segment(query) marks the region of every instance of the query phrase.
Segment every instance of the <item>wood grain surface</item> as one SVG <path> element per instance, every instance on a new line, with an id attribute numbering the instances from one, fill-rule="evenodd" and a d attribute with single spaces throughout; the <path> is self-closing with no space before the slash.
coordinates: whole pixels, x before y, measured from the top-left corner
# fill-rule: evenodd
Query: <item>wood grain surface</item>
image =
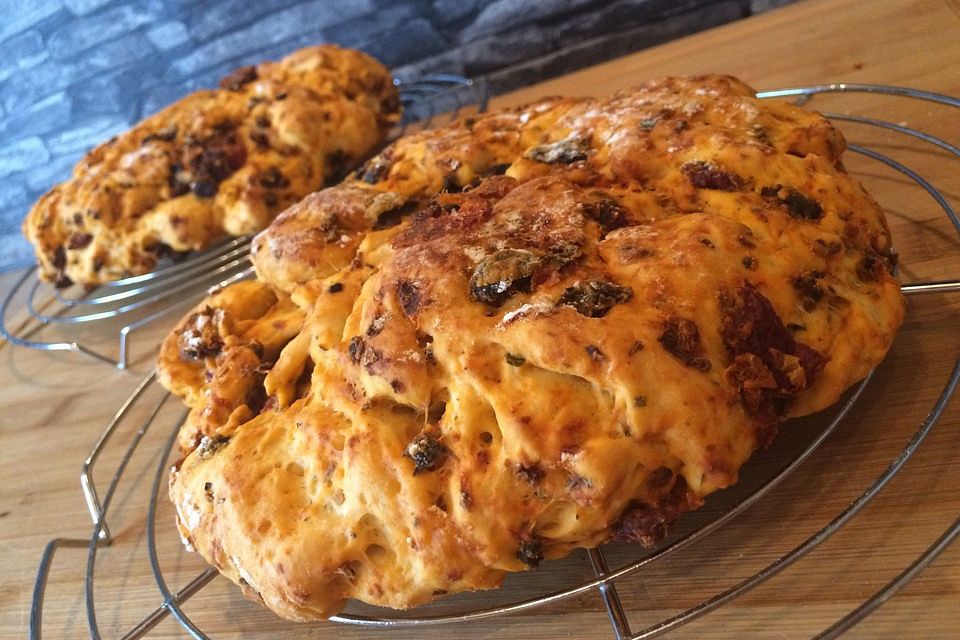
<path id="1" fill-rule="evenodd" d="M 746 579 L 815 534 L 872 484 L 902 450 L 932 407 L 960 353 L 960 293 L 910 297 L 906 324 L 854 410 L 794 473 L 758 503 L 704 539 L 621 580 L 617 585 L 634 632 L 674 615 Z M 656 75 L 720 72 L 735 74 L 760 89 L 844 81 L 905 85 L 960 97 L 960 2 L 940 0 L 886 1 L 810 0 L 496 98 L 495 104 L 511 104 L 549 94 L 602 94 Z M 78 482 L 82 461 L 114 411 L 148 371 L 168 322 L 134 335 L 132 368 L 124 372 L 75 354 L 37 352 L 0 344 L 0 638 L 26 637 L 34 578 L 43 548 L 52 537 L 89 538 L 92 528 Z M 868 506 L 822 546 L 763 585 L 668 635 L 672 638 L 809 638 L 833 623 L 900 573 L 960 515 L 960 400 L 954 399 L 916 454 Z M 232 585 L 218 577 L 185 604 L 185 612 L 213 638 L 613 638 L 602 602 L 595 592 L 522 614 L 430 629 L 385 630 L 285 622 L 243 599 Z M 108 518 L 115 542 L 98 553 L 94 588 L 98 629 L 103 638 L 120 638 L 162 602 L 147 558 L 147 505 L 157 468 L 166 469 L 161 449 L 183 412 L 176 401 L 167 402 L 136 450 L 113 496 Z M 897 172 L 851 153 L 846 163 L 885 208 L 902 258 L 901 279 L 912 281 L 960 276 L 960 241 L 933 200 Z M 852 638 L 960 638 L 960 545 L 954 544 L 908 586 L 848 634 Z M 829 412 L 785 425 L 775 444 L 744 467 L 738 486 L 711 497 L 704 509 L 683 520 L 675 535 L 682 536 L 718 516 L 799 454 L 825 427 Z M 86 638 L 89 626 L 82 592 L 87 548 L 62 548 L 55 557 L 47 590 L 43 621 L 46 638 Z M 917 127 L 960 145 L 960 112 L 932 104 L 876 96 L 817 96 L 809 106 L 823 111 L 864 114 Z M 592 576 L 585 554 L 579 553 L 523 575 L 511 576 L 501 591 L 466 595 L 423 609 L 423 613 L 449 612 L 512 602 L 573 585 Z M 894 134 L 843 123 L 848 139 L 891 155 L 933 181 L 957 207 L 960 203 L 960 163 L 940 150 Z M 174 590 L 198 574 L 205 565 L 179 546 L 162 482 L 156 526 L 158 556 L 168 583 Z M 93 474 L 103 496 L 122 453 L 160 394 L 154 386 L 105 448 Z M 117 349 L 110 326 L 70 333 L 106 351 Z M 640 558 L 638 548 L 615 545 L 606 550 L 611 567 L 621 566 Z M 147 637 L 188 637 L 177 623 L 166 617 Z M 0 275 L 0 290 L 9 291 L 15 274 Z M 8 321 L 25 318 L 21 299 Z"/>

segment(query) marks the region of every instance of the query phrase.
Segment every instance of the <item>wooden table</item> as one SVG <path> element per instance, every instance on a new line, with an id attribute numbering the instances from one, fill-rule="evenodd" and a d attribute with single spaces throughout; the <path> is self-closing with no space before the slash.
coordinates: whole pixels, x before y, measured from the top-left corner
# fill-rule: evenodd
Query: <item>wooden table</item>
<path id="1" fill-rule="evenodd" d="M 748 577 L 813 534 L 863 491 L 903 448 L 934 402 L 960 352 L 960 295 L 911 297 L 906 325 L 861 401 L 848 418 L 800 468 L 760 502 L 708 538 L 620 582 L 620 592 L 634 631 L 668 617 Z M 759 89 L 840 81 L 907 85 L 960 97 L 960 3 L 955 1 L 865 2 L 832 0 L 799 4 L 633 55 L 496 99 L 503 105 L 547 94 L 601 94 L 655 75 L 724 72 L 738 75 Z M 150 368 L 162 327 L 136 336 L 132 369 L 122 372 L 73 354 L 41 353 L 0 345 L 0 554 L 0 637 L 26 635 L 34 576 L 45 543 L 53 537 L 89 538 L 91 527 L 78 482 L 81 463 L 108 418 Z M 871 504 L 823 546 L 758 589 L 683 628 L 671 638 L 807 638 L 825 628 L 895 577 L 960 514 L 960 400 L 955 399 L 918 453 Z M 245 601 L 220 577 L 191 600 L 185 609 L 212 637 L 329 637 L 398 638 L 447 637 L 612 638 L 601 601 L 595 593 L 523 615 L 426 630 L 386 631 L 285 623 Z M 160 448 L 180 410 L 172 402 L 143 439 L 115 496 L 108 520 L 116 540 L 99 554 L 95 591 L 102 636 L 118 638 L 161 602 L 145 553 L 145 511 Z M 899 175 L 852 154 L 847 162 L 888 213 L 903 258 L 902 279 L 912 280 L 960 275 L 960 243 L 934 205 Z M 914 581 L 848 635 L 859 638 L 960 638 L 960 545 L 953 545 Z M 86 637 L 82 587 L 86 550 L 66 548 L 56 555 L 47 592 L 44 625 L 46 638 Z M 811 105 L 828 111 L 865 113 L 922 128 L 960 145 L 960 114 L 933 105 L 872 97 L 818 97 Z M 679 533 L 690 530 L 729 506 L 739 494 L 790 460 L 824 425 L 820 417 L 785 426 L 780 439 L 743 471 L 743 487 L 722 493 L 682 524 Z M 896 156 L 928 177 L 960 205 L 960 170 L 944 153 L 887 134 L 845 125 L 850 138 Z M 510 581 L 499 593 L 464 595 L 457 603 L 506 602 L 534 592 L 562 588 L 590 575 L 583 556 L 578 555 Z M 157 545 L 167 579 L 176 587 L 196 575 L 203 566 L 194 555 L 183 552 L 172 530 L 170 508 L 161 500 Z M 137 424 L 124 425 L 105 451 L 94 475 L 102 491 Z M 149 637 L 185 637 L 183 630 L 167 618 Z M 637 550 L 617 547 L 608 553 L 612 566 L 627 562 Z M 83 338 L 107 350 L 115 348 L 109 336 L 87 331 Z M 7 274 L 0 284 L 9 289 L 13 277 Z"/>

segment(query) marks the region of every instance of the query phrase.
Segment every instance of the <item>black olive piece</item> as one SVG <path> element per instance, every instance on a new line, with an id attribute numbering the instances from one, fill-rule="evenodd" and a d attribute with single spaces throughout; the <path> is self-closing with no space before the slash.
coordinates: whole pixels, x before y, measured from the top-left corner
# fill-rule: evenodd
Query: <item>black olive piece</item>
<path id="1" fill-rule="evenodd" d="M 781 197 L 780 193 L 783 189 L 782 185 L 778 184 L 761 188 L 760 192 L 762 196 L 770 198 L 776 198 L 781 206 L 785 206 L 790 216 L 796 219 L 807 220 L 819 220 L 823 215 L 823 211 L 821 205 L 816 201 L 803 195 L 794 189 L 788 189 L 786 197 Z"/>
<path id="2" fill-rule="evenodd" d="M 462 188 L 455 174 L 448 174 L 443 177 L 442 188 L 443 190 L 449 193 L 458 193 Z"/>
<path id="3" fill-rule="evenodd" d="M 605 233 L 609 232 L 627 225 L 629 221 L 626 210 L 615 201 L 608 199 L 603 199 L 598 205 L 597 213 L 598 217 L 598 221 Z"/>
<path id="4" fill-rule="evenodd" d="M 266 188 L 271 189 L 284 188 L 290 185 L 289 179 L 281 173 L 277 167 L 271 166 L 260 174 L 258 178 L 260 185 Z"/>
<path id="5" fill-rule="evenodd" d="M 219 334 L 214 311 L 208 308 L 203 311 L 194 314 L 188 319 L 187 327 L 181 334 L 179 338 L 180 351 L 181 357 L 187 360 L 199 361 L 207 357 L 213 357 L 218 356 L 224 345 L 223 340 Z"/>
<path id="6" fill-rule="evenodd" d="M 443 464 L 446 454 L 446 448 L 435 438 L 431 434 L 421 433 L 413 439 L 404 451 L 404 455 L 414 461 L 414 475 L 427 471 L 433 471 Z"/>
<path id="7" fill-rule="evenodd" d="M 365 344 L 363 340 L 360 336 L 353 336 L 348 345 L 348 352 L 351 360 L 355 363 L 359 363 L 363 354 L 365 348 Z"/>
<path id="8" fill-rule="evenodd" d="M 556 142 L 544 144 L 532 147 L 526 150 L 523 157 L 540 162 L 550 164 L 567 164 L 586 159 L 588 155 L 588 146 L 585 140 L 578 138 L 568 138 Z"/>
<path id="9" fill-rule="evenodd" d="M 533 273 L 540 264 L 540 259 L 529 251 L 513 249 L 503 249 L 488 256 L 477 265 L 470 280 L 470 297 L 473 301 L 482 302 L 498 306 L 516 292 L 529 290 Z"/>
<path id="10" fill-rule="evenodd" d="M 525 363 L 525 359 L 523 356 L 510 353 L 507 353 L 505 357 L 506 362 L 510 365 L 516 367 L 520 367 Z"/>
<path id="11" fill-rule="evenodd" d="M 368 184 L 374 184 L 381 180 L 389 173 L 390 167 L 389 161 L 382 157 L 375 157 L 370 160 L 357 171 L 357 177 Z"/>
<path id="12" fill-rule="evenodd" d="M 823 287 L 819 284 L 818 279 L 825 277 L 824 273 L 817 271 L 809 271 L 795 277 L 792 281 L 793 286 L 800 296 L 805 310 L 811 311 L 824 296 L 825 294 Z"/>
<path id="13" fill-rule="evenodd" d="M 372 320 L 365 333 L 369 337 L 373 337 L 381 333 L 385 325 L 387 319 L 386 315 L 378 315 Z"/>
<path id="14" fill-rule="evenodd" d="M 197 455 L 202 459 L 206 459 L 226 446 L 230 439 L 228 436 L 218 435 L 211 436 L 203 436 L 197 449 Z"/>
<path id="15" fill-rule="evenodd" d="M 325 163 L 326 177 L 323 185 L 328 186 L 339 183 L 346 177 L 349 172 L 352 160 L 350 155 L 342 150 L 338 149 L 328 153 Z"/>
<path id="16" fill-rule="evenodd" d="M 795 191 L 790 191 L 784 202 L 791 217 L 804 220 L 819 220 L 823 215 L 822 206 L 814 200 L 806 197 Z"/>
<path id="17" fill-rule="evenodd" d="M 192 186 L 192 191 L 197 197 L 204 198 L 209 198 L 215 196 L 218 188 L 217 185 L 211 182 L 203 181 L 197 181 Z"/>
<path id="18" fill-rule="evenodd" d="M 558 300 L 558 305 L 570 305 L 580 314 L 588 317 L 597 318 L 604 316 L 614 305 L 629 301 L 632 297 L 632 289 L 604 280 L 579 281 L 565 290 Z"/>
<path id="19" fill-rule="evenodd" d="M 516 556 L 520 561 L 532 567 L 537 567 L 544 558 L 542 543 L 538 540 L 534 539 L 521 541 L 517 551 Z"/>
<path id="20" fill-rule="evenodd" d="M 415 211 L 419 208 L 419 204 L 415 199 L 381 213 L 379 215 L 373 226 L 373 230 L 383 230 L 398 225 L 403 219 L 407 215 Z"/>

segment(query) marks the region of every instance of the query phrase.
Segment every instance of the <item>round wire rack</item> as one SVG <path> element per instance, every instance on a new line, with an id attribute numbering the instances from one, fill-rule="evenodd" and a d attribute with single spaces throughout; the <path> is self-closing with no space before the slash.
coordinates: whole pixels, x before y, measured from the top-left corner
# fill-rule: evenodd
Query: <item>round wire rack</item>
<path id="1" fill-rule="evenodd" d="M 127 368 L 129 361 L 129 343 L 133 333 L 198 301 L 211 288 L 225 285 L 252 276 L 253 270 L 249 258 L 250 236 L 226 239 L 211 248 L 192 253 L 181 260 L 163 259 L 154 271 L 107 283 L 88 291 L 77 285 L 61 291 L 38 279 L 36 267 L 26 270 L 0 303 L 0 335 L 12 344 L 37 350 L 77 352 L 122 369 Z M 487 86 L 462 77 L 448 74 L 433 74 L 410 80 L 395 80 L 404 109 L 401 122 L 390 135 L 391 140 L 411 127 L 429 124 L 436 118 L 471 106 L 483 110 L 487 102 Z M 80 326 L 117 334 L 116 357 L 86 344 L 78 336 Z M 7 324 L 15 299 L 21 299 L 29 315 L 25 322 Z M 35 336 L 45 329 L 57 330 L 57 339 L 40 339 Z"/>
<path id="2" fill-rule="evenodd" d="M 960 357 L 957 357 L 932 406 L 899 452 L 859 495 L 833 516 L 831 520 L 767 566 L 697 604 L 635 632 L 618 593 L 618 581 L 663 562 L 680 551 L 708 540 L 721 528 L 760 501 L 805 463 L 854 409 L 872 379 L 873 371 L 829 411 L 816 417 L 818 424 L 796 455 L 700 525 L 647 553 L 637 549 L 632 559 L 616 569 L 608 567 L 604 545 L 583 553 L 593 576 L 562 589 L 544 588 L 543 593 L 492 606 L 484 593 L 472 600 L 466 611 L 454 597 L 432 606 L 430 615 L 408 615 L 377 608 L 372 615 L 344 613 L 330 619 L 335 623 L 392 629 L 468 623 L 498 616 L 531 611 L 594 593 L 602 598 L 616 640 L 639 640 L 663 636 L 739 598 L 797 562 L 838 532 L 879 495 L 915 454 L 934 429 L 960 382 Z M 173 457 L 177 431 L 187 414 L 157 385 L 155 372 L 147 376 L 112 418 L 82 466 L 81 485 L 94 526 L 91 539 L 58 538 L 47 544 L 37 573 L 30 618 L 30 638 L 40 640 L 46 586 L 56 551 L 62 547 L 86 548 L 85 601 L 90 638 L 101 639 L 94 585 L 99 553 L 114 540 L 106 519 L 119 484 L 149 430 L 159 421 L 170 433 L 154 441 L 159 449 L 152 454 L 156 467 L 151 479 L 143 468 L 135 473 L 151 484 L 146 512 L 138 511 L 146 526 L 146 553 L 160 597 L 157 607 L 121 637 L 125 640 L 141 638 L 170 616 L 194 639 L 211 638 L 184 612 L 183 605 L 217 576 L 215 568 L 202 570 L 177 591 L 169 587 L 158 549 L 157 515 L 160 496 Z M 932 544 L 915 556 L 901 572 L 851 610 L 812 637 L 819 639 L 837 638 L 883 604 L 927 566 L 960 534 L 960 517 L 956 518 Z M 924 100 L 941 108 L 960 109 L 960 99 L 901 87 L 855 84 L 832 84 L 760 92 L 758 98 L 795 98 L 801 105 L 824 93 L 885 94 L 901 100 Z M 902 174 L 933 200 L 960 239 L 960 219 L 945 195 L 924 177 L 884 152 L 850 143 L 849 150 Z M 843 113 L 825 113 L 829 118 L 893 132 L 934 146 L 960 163 L 960 148 L 946 141 L 903 124 Z M 135 432 L 115 467 L 102 500 L 93 478 L 94 469 L 109 442 L 127 424 L 137 424 Z M 901 288 L 907 296 L 960 293 L 960 279 L 954 278 L 904 283 Z M 539 572 L 516 575 L 519 581 Z"/>

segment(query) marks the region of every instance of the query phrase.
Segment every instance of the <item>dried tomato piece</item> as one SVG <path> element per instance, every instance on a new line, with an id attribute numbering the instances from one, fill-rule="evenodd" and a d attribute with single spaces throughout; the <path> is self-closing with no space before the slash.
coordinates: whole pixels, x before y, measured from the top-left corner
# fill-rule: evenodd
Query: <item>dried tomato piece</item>
<path id="1" fill-rule="evenodd" d="M 183 162 L 181 166 L 189 170 L 192 179 L 190 186 L 195 195 L 203 198 L 215 196 L 220 183 L 231 175 L 246 162 L 246 149 L 232 125 L 228 123 L 217 127 L 212 135 L 200 140 L 190 139 L 183 152 Z M 176 172 L 172 172 L 175 179 Z"/>
<path id="2" fill-rule="evenodd" d="M 93 238 L 92 234 L 88 233 L 74 233 L 70 238 L 68 245 L 68 249 L 75 250 L 86 248 L 91 242 Z"/>
<path id="3" fill-rule="evenodd" d="M 740 176 L 734 173 L 722 170 L 715 164 L 702 161 L 687 162 L 681 167 L 681 171 L 685 174 L 694 186 L 701 189 L 728 191 L 737 191 L 743 188 L 744 181 Z"/>
<path id="4" fill-rule="evenodd" d="M 397 299 L 405 315 L 410 318 L 414 317 L 419 309 L 421 304 L 421 295 L 420 288 L 414 282 L 407 280 L 402 280 L 397 283 L 396 290 Z"/>
<path id="5" fill-rule="evenodd" d="M 808 345 L 797 342 L 777 314 L 769 300 L 750 284 L 745 284 L 734 292 L 722 292 L 719 297 L 722 320 L 720 335 L 726 349 L 734 360 L 724 373 L 728 383 L 737 388 L 743 405 L 747 412 L 763 423 L 774 424 L 788 409 L 795 395 L 807 387 L 826 363 L 824 356 Z"/>
<path id="6" fill-rule="evenodd" d="M 679 317 L 670 317 L 663 323 L 663 332 L 658 340 L 664 348 L 686 365 L 704 372 L 710 370 L 711 364 L 709 360 L 703 356 L 703 350 L 697 325 L 692 320 Z"/>

